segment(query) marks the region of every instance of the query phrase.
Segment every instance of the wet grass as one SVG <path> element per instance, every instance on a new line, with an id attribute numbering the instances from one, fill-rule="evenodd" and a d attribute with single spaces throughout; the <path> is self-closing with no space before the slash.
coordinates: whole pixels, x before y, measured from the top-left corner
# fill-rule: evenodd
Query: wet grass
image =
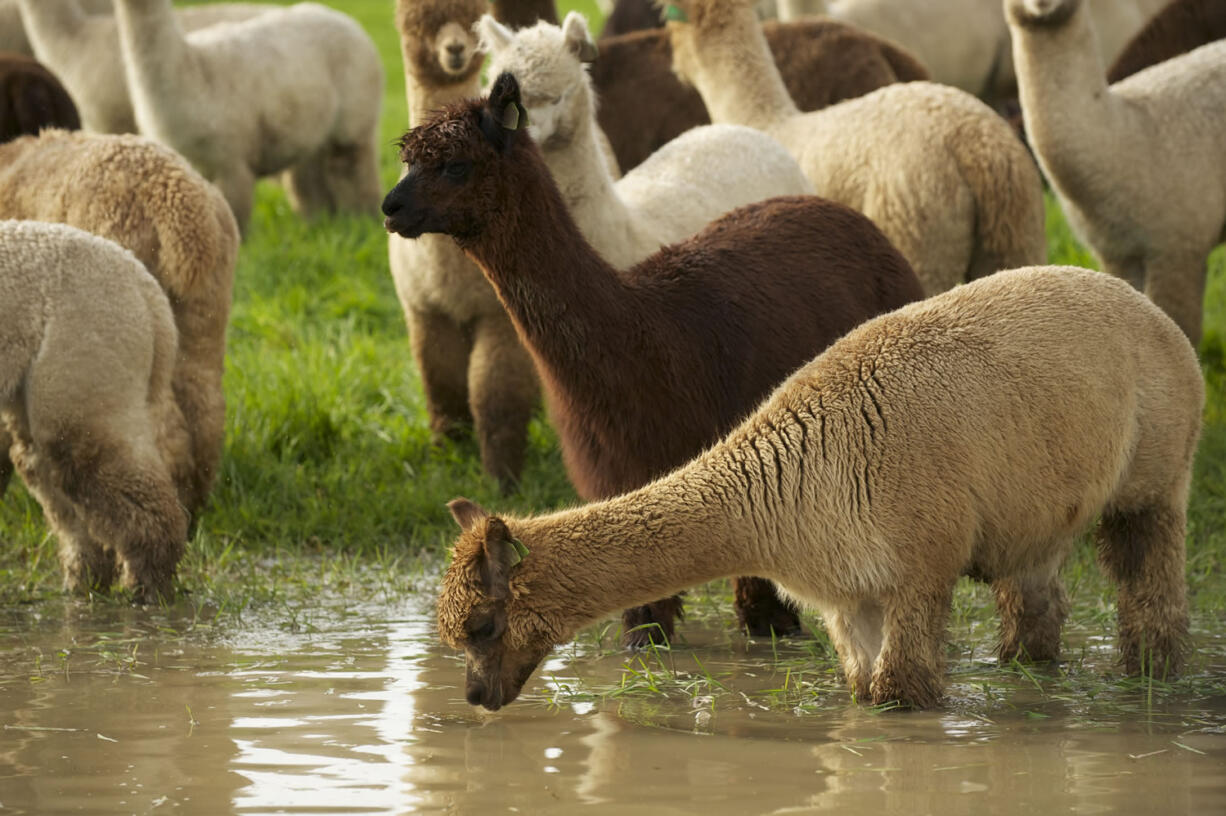
<path id="1" fill-rule="evenodd" d="M 454 527 L 444 503 L 460 493 L 508 512 L 543 511 L 576 501 L 564 475 L 555 436 L 542 415 L 533 422 L 522 489 L 512 498 L 499 498 L 496 484 L 482 474 L 473 442 L 435 444 L 429 435 L 420 387 L 387 266 L 386 236 L 375 218 L 324 218 L 307 224 L 291 212 L 279 187 L 260 184 L 250 237 L 243 246 L 237 276 L 225 382 L 228 408 L 225 457 L 210 506 L 202 516 L 178 573 L 184 613 L 193 620 L 237 621 L 253 615 L 289 628 L 310 627 L 313 604 L 322 594 L 364 600 L 431 592 Z M 709 708 L 733 703 L 806 711 L 848 702 L 829 643 L 814 620 L 811 639 L 752 645 L 731 631 L 716 653 L 682 649 L 623 656 L 615 623 L 592 628 L 572 648 L 625 663 L 617 684 L 592 687 L 574 678 L 556 680 L 558 700 L 618 698 L 649 706 L 652 699 L 687 698 Z M 957 594 L 950 632 L 954 689 L 987 708 L 1030 685 L 1042 700 L 1078 699 L 1132 701 L 1139 694 L 1162 696 L 1169 687 L 1113 677 L 1110 662 L 1088 645 L 1113 636 L 1112 594 L 1083 545 L 1064 571 L 1075 604 L 1069 662 L 1051 670 L 997 666 L 988 660 L 995 618 L 985 590 L 966 583 Z M 1212 259 L 1201 355 L 1209 392 L 1190 508 L 1188 575 L 1196 621 L 1206 628 L 1219 627 L 1226 610 L 1226 251 L 1219 250 Z M 16 481 L 0 503 L 0 605 L 27 604 L 60 595 L 55 548 L 37 504 Z M 407 121 L 398 46 L 391 22 L 391 0 L 333 2 L 359 19 L 377 40 L 387 70 L 382 167 L 388 187 L 399 173 L 392 143 Z M 1057 207 L 1048 201 L 1050 261 L 1093 266 L 1092 256 L 1073 239 Z M 727 583 L 717 583 L 691 594 L 691 616 L 733 621 Z M 1195 668 L 1171 688 L 1178 694 L 1221 693 L 1221 682 Z M 769 677 L 747 697 L 735 658 L 750 655 Z M 124 605 L 119 596 L 90 599 L 95 604 Z M 1219 652 L 1204 660 L 1224 662 Z M 594 3 L 578 4 L 590 14 Z"/>

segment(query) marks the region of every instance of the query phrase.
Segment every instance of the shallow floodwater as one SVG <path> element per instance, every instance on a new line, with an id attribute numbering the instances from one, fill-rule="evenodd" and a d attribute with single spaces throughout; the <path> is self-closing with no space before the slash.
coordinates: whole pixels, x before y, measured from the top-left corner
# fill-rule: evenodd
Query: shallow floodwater
<path id="1" fill-rule="evenodd" d="M 525 697 L 495 715 L 482 714 L 462 701 L 463 660 L 438 645 L 429 608 L 421 601 L 358 604 L 322 601 L 308 609 L 212 626 L 181 610 L 143 610 L 62 600 L 0 611 L 0 813 L 574 813 L 728 814 L 865 813 L 1226 813 L 1226 696 L 1211 678 L 1226 675 L 1226 636 L 1215 630 L 1196 634 L 1205 683 L 1157 691 L 1110 682 L 1110 650 L 1084 635 L 1082 677 L 1064 680 L 997 669 L 977 654 L 954 660 L 949 707 L 936 713 L 878 713 L 851 705 L 826 658 L 805 687 L 799 678 L 810 644 L 752 643 L 729 633 L 717 618 L 684 623 L 687 645 L 668 655 L 634 659 L 592 638 L 558 652 L 531 681 Z"/>

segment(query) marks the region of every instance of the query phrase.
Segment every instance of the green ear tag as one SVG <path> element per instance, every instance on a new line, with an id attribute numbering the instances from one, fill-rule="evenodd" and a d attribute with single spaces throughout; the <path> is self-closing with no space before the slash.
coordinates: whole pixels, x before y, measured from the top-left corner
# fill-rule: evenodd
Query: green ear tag
<path id="1" fill-rule="evenodd" d="M 684 22 L 688 22 L 685 12 L 677 6 L 673 4 L 668 4 L 665 9 L 664 19 L 669 21 Z"/>
<path id="2" fill-rule="evenodd" d="M 504 128 L 510 130 L 518 130 L 520 123 L 520 115 L 519 106 L 515 103 L 511 101 L 504 110 L 501 123 Z"/>
<path id="3" fill-rule="evenodd" d="M 519 564 L 529 553 L 528 549 L 518 538 L 511 538 L 510 543 L 512 549 L 511 566 Z"/>

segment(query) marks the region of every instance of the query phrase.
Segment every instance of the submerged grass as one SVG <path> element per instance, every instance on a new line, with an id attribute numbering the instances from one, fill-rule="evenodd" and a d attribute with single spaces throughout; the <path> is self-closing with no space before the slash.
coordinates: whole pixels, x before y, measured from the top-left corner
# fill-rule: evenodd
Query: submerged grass
<path id="1" fill-rule="evenodd" d="M 321 593 L 366 599 L 429 591 L 454 531 L 444 503 L 460 493 L 507 512 L 539 512 L 574 502 L 552 431 L 542 415 L 534 419 L 522 489 L 507 499 L 481 471 L 474 442 L 434 444 L 387 263 L 387 239 L 377 218 L 334 217 L 305 222 L 292 212 L 280 187 L 262 182 L 237 273 L 226 370 L 227 428 L 221 476 L 178 572 L 188 616 L 233 620 L 254 607 L 280 609 L 286 626 L 310 626 L 302 613 Z M 731 703 L 806 711 L 847 702 L 833 653 L 820 625 L 811 621 L 812 639 L 751 645 L 732 632 L 717 652 L 654 651 L 629 657 L 616 687 L 591 687 L 576 679 L 555 680 L 559 700 L 689 698 L 701 709 Z M 1104 679 L 1093 638 L 1113 638 L 1113 597 L 1087 546 L 1080 546 L 1065 569 L 1079 640 L 1070 643 L 1070 662 L 1050 671 L 1019 666 L 997 667 L 987 659 L 995 623 L 989 594 L 968 582 L 958 589 L 950 628 L 955 692 L 989 707 L 1029 686 L 1042 700 L 1097 699 Z M 1188 574 L 1197 621 L 1219 626 L 1226 606 L 1226 251 L 1220 249 L 1211 259 L 1201 356 L 1209 393 L 1190 507 Z M 59 571 L 54 547 L 37 504 L 16 481 L 0 503 L 0 604 L 28 603 L 59 595 Z M 382 131 L 382 175 L 389 188 L 400 171 L 392 143 L 406 125 L 403 77 L 389 0 L 351 0 L 329 3 L 355 16 L 375 37 L 388 77 Z M 1072 236 L 1057 206 L 1048 199 L 1050 262 L 1094 266 L 1092 257 Z M 727 583 L 717 583 L 691 594 L 690 616 L 733 621 Z M 573 649 L 622 661 L 618 626 L 606 623 L 583 634 Z M 745 669 L 728 659 L 748 651 L 771 675 L 756 693 L 734 692 Z M 1111 684 L 1120 700 L 1166 691 L 1169 687 L 1116 678 Z M 1221 682 L 1194 672 L 1171 687 L 1192 694 L 1220 688 Z M 560 4 L 599 17 L 593 1 Z M 125 603 L 118 596 L 92 600 L 108 605 Z"/>

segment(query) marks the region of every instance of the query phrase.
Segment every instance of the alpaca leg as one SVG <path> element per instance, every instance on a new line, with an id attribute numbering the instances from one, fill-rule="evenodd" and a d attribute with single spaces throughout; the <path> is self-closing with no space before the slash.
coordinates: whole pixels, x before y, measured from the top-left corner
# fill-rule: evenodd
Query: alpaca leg
<path id="1" fill-rule="evenodd" d="M 1104 513 L 1099 529 L 1098 552 L 1100 562 L 1118 586 L 1119 646 L 1125 669 L 1130 673 L 1152 672 L 1156 677 L 1176 673 L 1182 668 L 1188 629 L 1188 611 L 1185 570 L 1186 501 L 1125 510 L 1112 509 Z"/>
<path id="2" fill-rule="evenodd" d="M 471 342 L 465 329 L 447 316 L 434 312 L 411 310 L 406 312 L 411 347 L 419 369 L 431 428 L 437 437 L 459 438 L 472 423 L 468 397 L 467 373 Z"/>
<path id="3" fill-rule="evenodd" d="M 281 175 L 281 181 L 292 209 L 308 219 L 323 213 L 335 211 L 336 207 L 328 188 L 326 167 L 327 161 L 327 150 L 323 149 L 302 159 Z"/>
<path id="4" fill-rule="evenodd" d="M 897 701 L 913 708 L 928 708 L 937 705 L 943 692 L 943 666 L 942 643 L 952 598 L 953 587 L 952 583 L 940 587 L 907 587 L 896 592 L 884 601 L 883 645 L 874 667 L 870 688 L 870 699 L 874 705 Z"/>
<path id="5" fill-rule="evenodd" d="M 521 344 L 509 319 L 503 313 L 479 319 L 474 329 L 473 343 L 468 369 L 468 385 L 472 415 L 485 471 L 498 479 L 503 493 L 508 494 L 517 486 L 522 469 L 526 445 L 527 427 L 537 404 L 538 387 L 533 362 Z"/>
<path id="6" fill-rule="evenodd" d="M 1202 332 L 1203 304 L 1207 271 L 1206 266 L 1207 251 L 1184 251 L 1164 253 L 1147 259 L 1146 266 L 1145 293 L 1157 305 L 1184 331 L 1194 348 L 1199 346 Z"/>
<path id="7" fill-rule="evenodd" d="M 736 577 L 734 581 L 734 605 L 739 623 L 750 635 L 755 637 L 786 636 L 799 634 L 801 630 L 799 617 L 794 607 L 779 596 L 775 584 L 768 579 L 753 577 Z"/>
<path id="8" fill-rule="evenodd" d="M 6 432 L 0 429 L 0 497 L 3 497 L 13 472 L 13 466 L 8 452 L 11 446 L 11 442 Z"/>
<path id="9" fill-rule="evenodd" d="M 883 610 L 880 604 L 872 601 L 862 601 L 856 606 L 823 610 L 823 617 L 839 657 L 849 686 L 857 701 L 864 702 L 869 700 L 873 669 L 882 646 Z"/>
<path id="10" fill-rule="evenodd" d="M 253 207 L 253 201 L 255 178 L 247 166 L 234 166 L 212 180 L 219 189 L 229 205 L 242 235 L 246 235 L 249 228 L 249 223 Z"/>
<path id="11" fill-rule="evenodd" d="M 1025 574 L 998 579 L 992 585 L 1000 618 L 1000 642 L 997 649 L 1000 662 L 1014 660 L 1048 661 L 1058 659 L 1062 627 L 1068 612 L 1068 599 L 1058 574 L 1059 560 L 1038 570 Z"/>
<path id="12" fill-rule="evenodd" d="M 300 161 L 283 174 L 283 181 L 292 207 L 304 216 L 313 217 L 322 213 L 343 211 L 364 214 L 376 213 L 380 197 L 377 157 L 375 145 L 341 144 L 326 144 L 318 151 Z"/>
<path id="13" fill-rule="evenodd" d="M 623 644 L 629 649 L 642 649 L 652 644 L 667 645 L 672 641 L 675 631 L 675 621 L 684 616 L 683 604 L 680 596 L 676 595 L 638 607 L 623 610 Z"/>

